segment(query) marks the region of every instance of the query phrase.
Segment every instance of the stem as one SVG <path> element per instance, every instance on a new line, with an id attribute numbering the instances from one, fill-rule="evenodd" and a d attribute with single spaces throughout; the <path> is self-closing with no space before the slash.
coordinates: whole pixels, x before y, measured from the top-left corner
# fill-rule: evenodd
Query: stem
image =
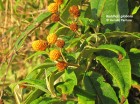
<path id="1" fill-rule="evenodd" d="M 62 49 L 60 49 L 60 50 L 61 55 L 63 59 L 67 64 L 67 62 L 62 52 Z"/>
<path id="2" fill-rule="evenodd" d="M 12 59 L 14 56 L 14 52 L 13 52 L 9 60 L 8 65 L 5 72 L 3 80 L 3 85 L 5 85 L 6 77 L 8 73 L 8 71 L 10 67 L 12 60 Z M 4 86 L 2 86 L 0 96 L 0 100 L 2 98 L 4 90 Z"/>
<path id="3" fill-rule="evenodd" d="M 80 36 L 81 35 L 80 32 L 76 31 L 77 35 Z"/>
<path id="4" fill-rule="evenodd" d="M 81 65 L 70 63 L 68 63 L 68 67 L 69 66 L 79 67 Z"/>
<path id="5" fill-rule="evenodd" d="M 70 28 L 68 26 L 59 21 L 58 23 L 63 26 L 67 28 Z"/>
<path id="6" fill-rule="evenodd" d="M 60 16 L 60 21 L 61 21 L 68 26 L 68 24 L 64 21 L 63 20 Z"/>

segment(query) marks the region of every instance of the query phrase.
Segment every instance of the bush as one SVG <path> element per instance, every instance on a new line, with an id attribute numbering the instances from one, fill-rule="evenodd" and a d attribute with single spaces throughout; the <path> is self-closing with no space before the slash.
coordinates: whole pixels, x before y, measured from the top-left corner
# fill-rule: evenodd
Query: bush
<path id="1" fill-rule="evenodd" d="M 32 58 L 37 56 L 42 55 L 45 61 L 38 65 L 22 80 L 10 85 L 15 94 L 16 103 L 29 104 L 96 104 L 136 104 L 140 103 L 139 98 L 137 94 L 140 89 L 139 83 L 140 71 L 140 58 L 139 60 L 140 52 L 139 48 L 140 46 L 140 32 L 131 32 L 127 30 L 127 24 L 133 22 L 134 17 L 131 16 L 137 15 L 139 11 L 137 6 L 133 9 L 128 7 L 128 1 L 120 0 L 109 1 L 109 0 L 90 0 L 85 1 L 77 0 L 55 0 L 54 2 L 50 2 L 48 8 L 49 12 L 45 12 L 39 15 L 33 23 L 27 27 L 27 28 L 19 37 L 15 44 L 15 50 L 18 51 L 24 43 L 27 36 L 29 34 L 42 24 L 44 21 L 51 20 L 51 23 L 44 28 L 49 31 L 49 34 L 46 34 L 46 38 L 43 38 L 39 41 L 35 40 L 32 45 L 35 52 L 29 57 L 25 60 L 27 61 Z M 20 86 L 21 92 L 16 89 Z"/>

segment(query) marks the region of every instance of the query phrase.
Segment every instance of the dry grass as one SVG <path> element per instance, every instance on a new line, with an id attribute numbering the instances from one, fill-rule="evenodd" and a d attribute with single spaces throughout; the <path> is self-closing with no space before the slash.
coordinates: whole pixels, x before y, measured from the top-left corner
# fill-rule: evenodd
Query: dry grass
<path id="1" fill-rule="evenodd" d="M 1 42 L 0 49 L 0 89 L 2 92 L 3 88 L 3 82 L 5 79 L 5 83 L 14 82 L 18 80 L 23 79 L 31 70 L 34 65 L 40 63 L 40 58 L 36 57 L 31 59 L 31 60 L 25 62 L 25 59 L 32 54 L 31 42 L 36 39 L 42 38 L 46 38 L 47 30 L 45 30 L 45 28 L 48 22 L 47 21 L 43 23 L 43 24 L 30 34 L 28 36 L 25 42 L 25 43 L 18 52 L 16 52 L 12 53 L 15 42 L 21 34 L 21 33 L 25 31 L 25 30 L 36 18 L 40 13 L 48 11 L 47 10 L 47 5 L 49 0 L 2 0 L 2 3 L 0 3 L 1 6 L 2 4 L 4 8 L 1 8 L 0 11 L 0 44 Z M 13 54 L 17 54 L 13 61 L 12 58 L 11 60 Z M 32 65 L 32 66 L 30 65 L 31 63 Z M 6 74 L 6 78 L 5 76 Z"/>

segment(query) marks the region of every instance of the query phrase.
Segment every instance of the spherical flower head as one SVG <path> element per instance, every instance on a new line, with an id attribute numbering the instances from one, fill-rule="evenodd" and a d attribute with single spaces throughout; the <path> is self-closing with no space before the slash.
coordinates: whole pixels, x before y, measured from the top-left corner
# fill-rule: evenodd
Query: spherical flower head
<path id="1" fill-rule="evenodd" d="M 56 66 L 59 72 L 60 71 L 64 71 L 62 70 L 66 69 L 67 65 L 67 63 L 63 61 L 61 61 L 57 63 Z"/>
<path id="2" fill-rule="evenodd" d="M 47 41 L 41 40 L 35 40 L 37 41 L 33 41 L 32 44 L 32 48 L 36 51 L 44 51 L 47 47 L 48 46 Z"/>
<path id="3" fill-rule="evenodd" d="M 49 44 L 55 44 L 55 42 L 56 42 L 58 37 L 57 36 L 56 34 L 50 34 L 47 36 L 47 40 Z"/>
<path id="4" fill-rule="evenodd" d="M 63 2 L 63 0 L 55 0 L 53 1 L 59 5 L 61 5 Z"/>
<path id="5" fill-rule="evenodd" d="M 50 51 L 49 55 L 50 59 L 54 61 L 60 58 L 61 56 L 61 54 L 59 50 L 55 49 L 51 51 Z"/>
<path id="6" fill-rule="evenodd" d="M 78 6 L 73 5 L 73 7 L 72 5 L 69 9 L 69 12 L 72 16 L 76 18 L 80 16 L 80 12 Z"/>
<path id="7" fill-rule="evenodd" d="M 56 42 L 56 46 L 60 48 L 63 48 L 65 44 L 65 41 L 61 39 L 58 39 Z"/>
<path id="8" fill-rule="evenodd" d="M 70 30 L 74 31 L 75 33 L 78 29 L 78 25 L 75 23 L 71 23 L 73 24 L 70 24 L 69 28 L 70 26 Z"/>
<path id="9" fill-rule="evenodd" d="M 56 22 L 57 22 L 61 19 L 60 18 L 58 14 L 52 14 L 51 17 L 51 21 Z"/>
<path id="10" fill-rule="evenodd" d="M 58 4 L 56 3 L 51 3 L 48 7 L 48 11 L 52 13 L 54 13 L 58 12 Z"/>

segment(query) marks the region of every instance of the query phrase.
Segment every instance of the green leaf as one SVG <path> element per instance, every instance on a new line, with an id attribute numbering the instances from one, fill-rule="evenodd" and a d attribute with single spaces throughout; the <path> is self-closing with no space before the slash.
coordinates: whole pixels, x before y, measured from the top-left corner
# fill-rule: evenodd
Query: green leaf
<path id="1" fill-rule="evenodd" d="M 35 56 L 37 56 L 45 54 L 46 55 L 47 54 L 46 51 L 40 51 L 36 52 L 24 60 L 26 61 Z"/>
<path id="2" fill-rule="evenodd" d="M 36 99 L 29 104 L 39 104 L 43 99 L 44 98 L 40 97 Z"/>
<path id="3" fill-rule="evenodd" d="M 140 7 L 140 6 L 136 6 L 133 10 L 131 14 L 133 15 L 137 13 Z"/>
<path id="4" fill-rule="evenodd" d="M 80 17 L 79 19 L 82 24 L 82 25 L 87 26 L 92 26 L 96 27 L 97 23 L 92 19 L 86 18 L 82 18 Z"/>
<path id="5" fill-rule="evenodd" d="M 115 2 L 116 6 L 116 15 L 120 15 L 121 16 L 120 21 L 116 22 L 115 25 L 116 30 L 125 31 L 125 22 L 123 22 L 123 19 L 126 20 L 124 19 L 129 19 L 127 18 L 123 18 L 123 16 L 124 15 L 128 15 L 129 10 L 128 7 L 128 0 L 118 0 Z M 107 8 L 108 8 L 108 7 L 107 6 Z"/>
<path id="6" fill-rule="evenodd" d="M 51 99 L 52 98 L 47 98 L 45 99 L 38 104 L 56 104 L 57 102 L 57 104 L 61 101 L 60 100 L 55 98 Z"/>
<path id="7" fill-rule="evenodd" d="M 121 47 L 116 45 L 106 44 L 105 45 L 101 45 L 97 48 L 100 49 L 105 50 L 109 50 L 117 54 L 122 54 L 124 58 L 126 55 L 126 51 Z"/>
<path id="8" fill-rule="evenodd" d="M 69 35 L 69 32 L 71 32 L 69 28 L 63 27 L 61 27 L 57 29 L 56 34 L 59 35 L 66 35 L 64 36 Z"/>
<path id="9" fill-rule="evenodd" d="M 127 37 L 134 38 L 132 37 L 137 38 L 139 39 L 140 38 L 140 34 L 135 32 L 136 33 L 131 33 L 119 31 L 116 31 L 112 32 L 107 32 L 103 34 L 107 37 L 106 38 L 116 37 L 114 38 L 116 38 L 124 37 L 129 38 Z"/>
<path id="10" fill-rule="evenodd" d="M 35 29 L 45 20 L 52 14 L 48 12 L 47 13 L 43 13 L 37 17 L 37 18 L 32 24 L 28 26 L 26 30 L 23 32 L 22 33 L 18 39 L 17 40 L 15 44 L 15 49 L 18 51 L 23 44 L 28 34 L 30 33 Z"/>
<path id="11" fill-rule="evenodd" d="M 132 74 L 137 75 L 135 76 L 140 77 L 140 50 L 135 48 L 133 48 L 131 49 L 129 54 L 132 67 Z"/>
<path id="12" fill-rule="evenodd" d="M 77 80 L 76 76 L 74 72 L 70 70 L 66 70 L 64 76 L 64 82 L 60 83 L 56 88 L 57 90 L 63 94 L 71 94 L 73 91 L 75 85 L 77 85 Z"/>
<path id="13" fill-rule="evenodd" d="M 55 94 L 55 89 L 54 89 L 54 81 L 55 81 L 54 76 L 55 76 L 55 72 L 51 73 L 51 75 L 49 76 L 49 78 L 46 78 L 48 80 L 46 82 L 48 90 L 51 92 L 51 96 L 54 96 L 55 98 L 56 94 Z M 47 75 L 47 72 L 46 75 Z M 47 77 L 47 76 L 46 77 Z"/>
<path id="14" fill-rule="evenodd" d="M 34 89 L 36 90 L 31 91 L 26 98 L 21 104 L 29 104 L 33 101 L 39 97 L 44 94 L 44 92 L 38 89 Z"/>
<path id="15" fill-rule="evenodd" d="M 105 68 L 112 76 L 116 81 L 121 92 L 121 96 L 124 96 L 126 99 L 129 93 L 129 91 L 131 87 L 131 67 L 130 60 L 127 55 L 125 56 L 127 57 L 123 58 L 119 63 L 117 58 L 115 58 L 117 57 L 108 53 L 104 52 L 105 53 L 103 53 L 96 57 L 96 60 L 99 60 L 100 62 Z M 106 53 L 106 55 L 104 54 Z"/>
<path id="16" fill-rule="evenodd" d="M 98 0 L 94 1 L 92 0 L 90 1 L 91 7 L 93 18 L 97 20 L 97 18 L 101 18 L 101 22 L 103 25 L 107 25 L 104 27 L 109 28 L 107 27 L 111 28 L 113 27 L 117 29 L 118 30 L 124 30 L 124 27 L 125 23 L 121 21 L 121 20 L 120 16 L 123 15 L 127 15 L 128 11 L 128 1 L 126 0 L 112 0 L 114 1 L 110 0 Z M 113 15 L 118 17 L 116 18 L 117 17 L 110 18 L 108 17 Z M 109 25 L 112 24 L 114 25 L 110 27 Z"/>
<path id="17" fill-rule="evenodd" d="M 81 38 L 81 37 L 77 38 L 74 39 L 70 40 L 69 41 L 69 45 L 65 48 L 68 49 L 75 46 L 80 42 Z"/>
<path id="18" fill-rule="evenodd" d="M 0 10 L 4 10 L 4 6 L 2 0 L 0 0 Z"/>
<path id="19" fill-rule="evenodd" d="M 46 29 L 48 29 L 50 34 L 53 33 L 58 30 L 59 24 L 57 23 L 52 23 L 54 24 L 50 24 Z"/>
<path id="20" fill-rule="evenodd" d="M 55 65 L 55 63 L 44 63 L 42 64 L 37 66 L 32 70 L 42 69 L 42 68 L 46 69 Z"/>
<path id="21" fill-rule="evenodd" d="M 90 73 L 92 72 L 86 74 L 90 81 L 92 85 L 96 92 L 96 94 L 98 97 L 99 98 L 95 101 L 98 101 L 98 103 L 96 102 L 98 104 L 119 104 L 119 103 L 118 99 L 114 90 L 110 85 L 111 84 L 106 83 L 105 80 L 102 75 L 99 74 L 94 72 L 95 73 Z"/>
<path id="22" fill-rule="evenodd" d="M 98 16 L 98 19 L 101 15 L 103 11 L 105 4 L 106 0 L 90 0 L 91 9 L 93 18 L 94 18 L 96 21 Z"/>
<path id="23" fill-rule="evenodd" d="M 91 94 L 93 95 L 97 95 L 96 94 L 95 92 L 96 92 L 90 80 L 89 79 L 89 78 L 86 74 L 83 79 L 83 86 L 85 90 L 86 91 Z"/>
<path id="24" fill-rule="evenodd" d="M 54 98 L 43 98 L 41 97 L 31 102 L 30 104 L 59 104 L 59 102 L 62 102 L 58 99 Z"/>
<path id="25" fill-rule="evenodd" d="M 54 63 L 45 63 L 41 64 L 34 67 L 36 68 L 33 68 L 33 71 L 25 77 L 27 78 L 25 79 L 35 79 L 40 77 L 45 71 L 45 69 L 47 69 L 54 66 L 56 64 Z M 37 70 L 39 69 L 41 69 L 38 73 Z"/>
<path id="26" fill-rule="evenodd" d="M 21 83 L 25 82 L 23 83 L 28 83 L 27 86 L 29 86 L 34 87 L 43 91 L 47 93 L 51 93 L 46 89 L 46 84 L 45 80 L 41 80 L 35 79 L 31 80 L 33 79 L 26 79 L 19 82 Z"/>
<path id="27" fill-rule="evenodd" d="M 92 94 L 94 93 L 90 92 L 90 93 L 84 90 L 77 87 L 75 87 L 74 90 L 76 94 L 78 97 L 78 103 L 81 104 L 94 104 L 95 102 L 95 98 L 97 96 Z"/>
<path id="28" fill-rule="evenodd" d="M 58 81 L 58 78 L 65 72 L 59 72 L 55 73 L 57 72 L 52 72 L 51 75 L 48 76 L 50 77 L 46 76 L 47 77 L 49 78 L 47 78 L 46 78 L 47 82 L 46 80 L 47 87 L 51 93 L 51 96 L 56 97 L 56 95 L 54 86 L 55 84 L 54 83 L 57 79 Z M 47 72 L 47 74 L 48 74 L 48 73 Z"/>
<path id="29" fill-rule="evenodd" d="M 107 44 L 103 45 L 101 45 L 96 48 L 97 47 L 86 46 L 85 49 L 81 52 L 83 53 L 81 53 L 83 57 L 87 57 L 90 56 L 91 53 L 101 51 L 108 50 L 106 51 L 111 51 L 117 54 L 117 55 L 122 54 L 124 58 L 126 55 L 126 54 L 125 50 L 121 47 L 117 45 Z"/>
<path id="30" fill-rule="evenodd" d="M 90 99 L 84 96 L 78 95 L 78 104 L 95 104 L 95 101 L 92 99 Z"/>
<path id="31" fill-rule="evenodd" d="M 101 16 L 101 22 L 103 25 L 108 24 L 112 24 L 117 22 L 115 21 L 107 21 L 106 18 L 107 20 L 106 16 L 109 15 L 109 16 L 114 15 L 116 16 L 125 15 L 128 13 L 128 6 L 127 8 L 128 3 L 127 0 L 123 1 L 125 0 L 112 0 L 114 1 L 110 0 L 105 0 L 105 2 L 103 10 Z M 116 18 L 115 17 L 111 19 L 119 19 L 120 21 L 120 17 Z M 110 9 L 108 9 L 109 6 Z"/>
<path id="32" fill-rule="evenodd" d="M 100 46 L 96 48 L 96 47 L 87 46 L 82 52 L 81 55 L 84 57 L 89 57 L 86 55 L 90 55 L 92 52 L 92 55 L 95 51 L 97 56 L 96 59 L 97 60 L 101 61 L 100 62 L 105 68 L 113 77 L 116 80 L 121 91 L 121 95 L 127 97 L 129 93 L 129 90 L 131 86 L 131 67 L 130 60 L 127 55 L 125 51 L 122 47 L 115 45 L 110 45 L 106 44 L 108 45 L 100 45 Z M 115 54 L 112 57 L 113 52 L 117 54 L 118 55 L 119 53 L 123 55 L 123 59 L 119 62 L 118 63 L 118 59 Z M 111 53 L 106 53 L 109 52 Z"/>

